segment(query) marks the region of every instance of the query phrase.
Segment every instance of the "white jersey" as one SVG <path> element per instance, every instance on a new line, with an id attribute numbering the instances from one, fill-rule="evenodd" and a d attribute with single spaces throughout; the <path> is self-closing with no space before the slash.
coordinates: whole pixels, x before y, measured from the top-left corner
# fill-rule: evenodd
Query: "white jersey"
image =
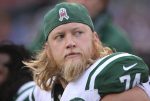
<path id="1" fill-rule="evenodd" d="M 29 98 L 30 100 L 28 101 L 54 101 L 51 95 L 51 91 L 46 91 L 41 89 L 37 86 L 36 86 L 33 91 L 30 95 Z"/>
<path id="2" fill-rule="evenodd" d="M 132 88 L 133 87 L 139 84 L 144 83 L 148 81 L 148 68 L 142 60 L 142 59 L 136 56 L 126 53 L 115 53 L 97 60 L 94 64 L 89 67 L 80 77 L 80 78 L 74 81 L 69 83 L 64 90 L 64 91 L 61 98 L 60 97 L 60 101 L 99 101 L 101 97 L 102 97 L 108 94 L 115 93 L 119 93 Z M 33 93 L 30 98 L 31 98 L 31 101 L 54 101 L 54 99 L 51 91 L 47 92 L 43 90 L 42 90 L 38 87 L 36 87 L 33 92 Z M 147 88 L 150 89 L 150 87 Z"/>
<path id="3" fill-rule="evenodd" d="M 145 83 L 144 83 L 141 85 L 138 86 L 143 89 L 147 94 L 149 97 L 150 99 L 150 78 L 149 76 L 149 81 Z"/>
<path id="4" fill-rule="evenodd" d="M 28 101 L 54 101 L 53 97 L 51 95 L 51 91 L 47 92 L 49 91 L 45 91 L 41 89 L 37 86 L 36 87 L 34 91 L 30 96 L 29 98 L 30 100 Z M 139 85 L 139 87 L 140 87 L 144 90 L 147 95 L 149 95 L 149 99 L 150 97 L 150 79 L 149 77 L 149 81 L 145 83 L 143 83 L 144 86 Z M 93 96 L 93 95 L 94 93 L 91 95 L 89 95 L 94 97 L 93 98 L 96 98 L 94 96 L 98 95 L 97 94 Z M 68 96 L 71 96 L 69 94 L 71 93 L 69 92 Z M 94 101 L 93 99 L 91 100 L 88 101 Z M 63 101 L 62 99 L 61 101 Z M 85 100 L 87 101 L 89 100 Z"/>
<path id="5" fill-rule="evenodd" d="M 17 93 L 14 99 L 16 101 L 30 101 L 29 98 L 29 96 L 32 92 L 35 86 L 35 82 L 34 81 L 30 81 L 26 83 L 21 86 L 17 92 Z"/>

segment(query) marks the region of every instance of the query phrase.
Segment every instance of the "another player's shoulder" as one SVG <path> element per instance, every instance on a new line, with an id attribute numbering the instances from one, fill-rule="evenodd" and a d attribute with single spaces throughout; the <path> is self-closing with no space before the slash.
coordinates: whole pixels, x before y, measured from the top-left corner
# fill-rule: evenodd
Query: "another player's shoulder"
<path id="1" fill-rule="evenodd" d="M 26 83 L 21 86 L 17 92 L 17 93 L 14 99 L 16 101 L 29 101 L 29 96 L 30 94 L 33 90 L 35 86 L 35 82 L 34 81 L 30 81 Z"/>
<path id="2" fill-rule="evenodd" d="M 46 91 L 42 89 L 38 86 L 36 85 L 29 97 L 30 101 L 51 101 L 52 97 L 51 96 L 51 91 Z"/>

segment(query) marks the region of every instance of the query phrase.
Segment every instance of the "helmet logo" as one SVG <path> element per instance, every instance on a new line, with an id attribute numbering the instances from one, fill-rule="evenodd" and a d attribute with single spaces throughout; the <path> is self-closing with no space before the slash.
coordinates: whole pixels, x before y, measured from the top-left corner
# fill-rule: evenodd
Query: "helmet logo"
<path id="1" fill-rule="evenodd" d="M 63 21 L 64 17 L 67 21 L 69 19 L 69 15 L 68 17 L 67 12 L 65 8 L 60 8 L 59 11 L 59 17 L 60 15 L 59 21 Z"/>

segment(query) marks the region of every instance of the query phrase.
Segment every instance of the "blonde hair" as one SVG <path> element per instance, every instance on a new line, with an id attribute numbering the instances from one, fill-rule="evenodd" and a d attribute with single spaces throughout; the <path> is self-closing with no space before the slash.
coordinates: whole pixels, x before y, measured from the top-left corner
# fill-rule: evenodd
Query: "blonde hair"
<path id="1" fill-rule="evenodd" d="M 31 69 L 33 73 L 33 77 L 35 81 L 37 84 L 38 85 L 43 89 L 48 91 L 49 90 L 52 88 L 54 82 L 52 81 L 54 80 L 56 76 L 58 76 L 60 71 L 58 67 L 57 67 L 55 62 L 52 56 L 51 59 L 49 59 L 46 53 L 46 50 L 44 49 L 42 50 L 40 50 L 42 51 L 38 53 L 35 59 L 36 60 L 27 61 L 29 62 L 24 62 L 27 66 L 27 67 L 31 68 Z M 102 42 L 96 43 L 98 42 L 94 43 L 95 47 L 93 51 L 95 51 L 94 57 L 96 58 L 93 60 L 97 60 L 95 59 L 99 58 L 103 57 L 112 53 L 112 50 L 108 47 L 103 47 L 101 43 Z"/>
<path id="2" fill-rule="evenodd" d="M 29 60 L 31 61 L 24 62 L 25 65 L 30 68 L 33 73 L 33 78 L 34 80 L 42 89 L 47 90 L 51 89 L 54 78 L 54 76 L 58 75 L 57 74 L 57 70 L 58 71 L 56 67 L 57 67 L 54 61 L 55 60 L 51 60 L 47 57 L 46 50 L 44 49 L 42 50 L 36 55 L 34 60 Z"/>

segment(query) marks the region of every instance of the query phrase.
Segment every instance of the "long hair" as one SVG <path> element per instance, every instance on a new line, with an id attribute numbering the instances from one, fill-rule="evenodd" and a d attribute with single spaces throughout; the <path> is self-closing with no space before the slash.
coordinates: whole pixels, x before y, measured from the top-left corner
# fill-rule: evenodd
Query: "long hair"
<path id="1" fill-rule="evenodd" d="M 55 78 L 56 75 L 58 75 L 58 69 L 53 59 L 53 57 L 49 58 L 47 57 L 46 50 L 44 49 L 40 51 L 39 54 L 36 55 L 34 60 L 28 61 L 29 62 L 24 62 L 25 65 L 27 65 L 27 67 L 31 68 L 31 70 L 33 73 L 33 78 L 38 85 L 43 89 L 48 90 L 52 88 L 53 78 Z"/>
<path id="2" fill-rule="evenodd" d="M 27 67 L 31 68 L 31 69 L 33 72 L 34 79 L 37 84 L 38 85 L 43 89 L 48 91 L 49 90 L 53 87 L 53 85 L 55 77 L 59 76 L 59 71 L 60 71 L 58 67 L 57 67 L 55 62 L 52 56 L 51 56 L 50 60 L 48 57 L 46 53 L 46 50 L 44 49 L 42 50 L 36 55 L 35 60 L 27 61 L 29 62 L 24 62 L 27 66 Z M 101 42 L 97 42 L 93 43 L 94 45 L 94 50 L 92 51 L 95 51 L 94 57 L 96 58 L 92 58 L 95 60 L 99 58 L 101 58 L 112 53 L 112 50 L 108 47 L 106 47 L 102 46 Z"/>

